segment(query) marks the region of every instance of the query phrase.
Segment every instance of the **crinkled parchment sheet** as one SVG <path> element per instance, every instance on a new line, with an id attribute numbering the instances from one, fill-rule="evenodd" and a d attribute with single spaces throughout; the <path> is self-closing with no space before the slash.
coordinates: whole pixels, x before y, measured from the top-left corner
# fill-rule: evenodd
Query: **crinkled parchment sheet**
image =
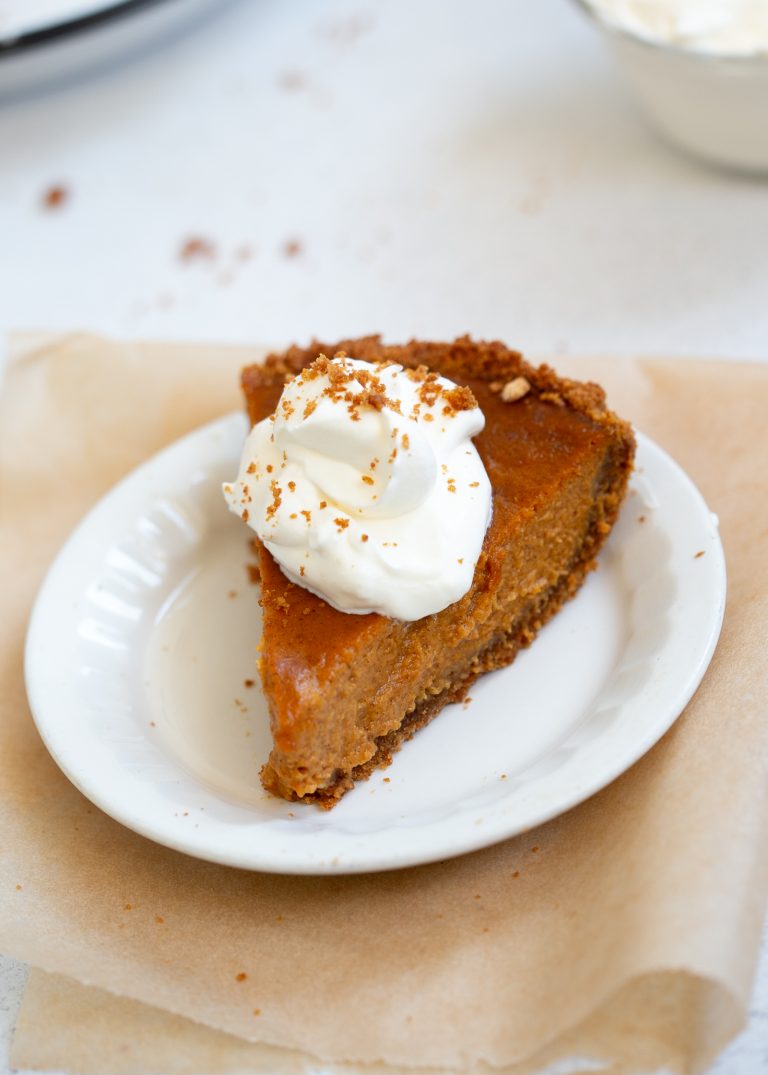
<path id="1" fill-rule="evenodd" d="M 768 722 L 766 715 L 768 593 L 767 546 L 768 367 L 700 361 L 563 359 L 560 373 L 600 380 L 613 407 L 661 444 L 691 474 L 720 520 L 729 571 L 729 598 L 721 641 L 702 686 L 670 733 L 631 771 L 577 809 L 530 833 L 477 853 L 426 867 L 361 877 L 305 878 L 248 873 L 193 860 L 134 835 L 91 806 L 60 773 L 39 740 L 27 708 L 22 675 L 23 636 L 36 589 L 51 558 L 77 520 L 120 476 L 179 435 L 238 406 L 237 370 L 261 352 L 244 349 L 115 343 L 84 335 L 18 340 L 2 394 L 0 484 L 4 625 L 0 679 L 0 949 L 34 965 L 16 1034 L 13 1064 L 90 1073 L 308 1071 L 321 1059 L 446 1069 L 489 1065 L 531 1072 L 564 1055 L 609 1059 L 615 1072 L 647 1070 L 663 1062 L 683 1072 L 703 1067 L 744 1022 L 768 886 Z"/>

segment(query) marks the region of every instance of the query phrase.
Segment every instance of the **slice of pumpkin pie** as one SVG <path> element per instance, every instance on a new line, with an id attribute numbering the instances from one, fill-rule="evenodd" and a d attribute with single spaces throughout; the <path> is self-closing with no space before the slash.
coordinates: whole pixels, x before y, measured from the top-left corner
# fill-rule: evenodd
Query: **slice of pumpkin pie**
<path id="1" fill-rule="evenodd" d="M 397 347 L 370 337 L 276 354 L 242 372 L 242 383 L 252 425 L 237 479 L 223 488 L 229 504 L 258 535 L 264 621 L 259 668 L 270 710 L 273 748 L 261 775 L 265 788 L 281 797 L 332 807 L 356 782 L 391 761 L 394 752 L 448 703 L 461 700 L 479 675 L 509 664 L 582 583 L 615 520 L 631 470 L 635 444 L 630 426 L 608 410 L 600 386 L 562 379 L 546 366 L 535 368 L 501 344 L 459 339 L 452 343 L 411 342 Z"/>

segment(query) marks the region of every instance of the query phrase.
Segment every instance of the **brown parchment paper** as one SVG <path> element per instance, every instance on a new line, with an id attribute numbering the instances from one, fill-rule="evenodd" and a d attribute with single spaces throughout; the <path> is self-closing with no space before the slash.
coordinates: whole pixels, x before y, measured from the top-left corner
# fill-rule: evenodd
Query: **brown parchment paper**
<path id="1" fill-rule="evenodd" d="M 729 602 L 721 641 L 704 683 L 671 733 L 630 772 L 579 808 L 525 836 L 457 860 L 405 871 L 353 878 L 294 878 L 245 873 L 192 860 L 133 835 L 90 806 L 58 771 L 40 743 L 26 709 L 20 664 L 25 623 L 42 572 L 67 532 L 93 501 L 136 463 L 183 432 L 237 405 L 236 370 L 252 354 L 243 350 L 117 344 L 82 336 L 27 346 L 9 369 L 0 418 L 4 642 L 0 674 L 0 949 L 44 969 L 248 1039 L 325 1058 L 448 1068 L 484 1061 L 499 1067 L 535 1057 L 579 1027 L 581 1045 L 613 1039 L 616 1056 L 630 1040 L 660 1039 L 668 1061 L 682 1070 L 702 1067 L 740 1026 L 751 984 L 768 881 L 768 723 L 765 719 L 768 501 L 768 440 L 762 431 L 768 400 L 768 368 L 740 364 L 646 361 L 558 362 L 561 372 L 601 380 L 614 406 L 662 444 L 691 473 L 720 519 L 729 567 Z"/>
<path id="2" fill-rule="evenodd" d="M 162 1010 L 79 983 L 71 979 L 32 968 L 17 1019 L 11 1056 L 12 1067 L 89 1075 L 241 1075 L 410 1075 L 414 1067 L 320 1061 L 307 1053 L 247 1041 Z M 737 1009 L 715 983 L 673 972 L 661 972 L 633 979 L 579 1025 L 517 1064 L 493 1068 L 482 1061 L 462 1069 L 476 1075 L 561 1075 L 565 1061 L 569 1075 L 593 1075 L 597 1066 L 603 1075 L 647 1075 L 660 1070 L 688 1070 L 690 1011 L 708 1012 L 718 1021 L 717 1034 L 727 1033 Z M 419 1075 L 441 1075 L 447 1068 L 420 1067 Z"/>

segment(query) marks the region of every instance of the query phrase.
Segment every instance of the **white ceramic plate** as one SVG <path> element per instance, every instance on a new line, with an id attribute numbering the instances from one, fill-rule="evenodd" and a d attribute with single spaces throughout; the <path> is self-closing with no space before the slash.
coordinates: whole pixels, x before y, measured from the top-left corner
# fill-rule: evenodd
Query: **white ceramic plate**
<path id="1" fill-rule="evenodd" d="M 672 724 L 696 689 L 713 654 L 724 610 L 725 567 L 715 519 L 681 468 L 647 438 L 639 436 L 637 468 L 627 502 L 603 553 L 599 570 L 511 667 L 484 677 L 471 691 L 471 704 L 451 706 L 401 750 L 390 767 L 355 787 L 332 812 L 270 798 L 259 786 L 259 769 L 269 753 L 268 717 L 255 672 L 255 649 L 260 632 L 258 590 L 247 581 L 247 531 L 224 507 L 219 484 L 234 475 L 246 427 L 243 417 L 233 414 L 187 436 L 139 468 L 111 491 L 75 530 L 48 573 L 30 621 L 26 654 L 27 689 L 37 726 L 53 757 L 72 782 L 101 809 L 140 834 L 194 856 L 240 867 L 288 873 L 350 873 L 401 867 L 457 855 L 519 833 L 572 807 L 609 783 L 642 756 Z"/>

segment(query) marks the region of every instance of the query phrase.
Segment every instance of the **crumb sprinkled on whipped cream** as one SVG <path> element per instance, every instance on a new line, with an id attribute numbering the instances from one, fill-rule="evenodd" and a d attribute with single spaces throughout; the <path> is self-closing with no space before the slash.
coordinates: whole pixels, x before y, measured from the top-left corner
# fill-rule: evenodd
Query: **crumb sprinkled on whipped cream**
<path id="1" fill-rule="evenodd" d="M 391 361 L 366 363 L 340 352 L 331 358 L 321 355 L 286 383 L 274 414 L 253 427 L 246 443 L 238 479 L 223 488 L 230 506 L 248 504 L 248 522 L 289 579 L 315 593 L 340 610 L 355 613 L 375 612 L 410 621 L 436 612 L 462 597 L 471 585 L 491 511 L 490 482 L 471 438 L 483 428 L 484 418 L 470 389 L 452 382 L 425 367 L 406 369 Z M 258 482 L 259 475 L 273 475 L 277 469 L 280 477 Z"/>

